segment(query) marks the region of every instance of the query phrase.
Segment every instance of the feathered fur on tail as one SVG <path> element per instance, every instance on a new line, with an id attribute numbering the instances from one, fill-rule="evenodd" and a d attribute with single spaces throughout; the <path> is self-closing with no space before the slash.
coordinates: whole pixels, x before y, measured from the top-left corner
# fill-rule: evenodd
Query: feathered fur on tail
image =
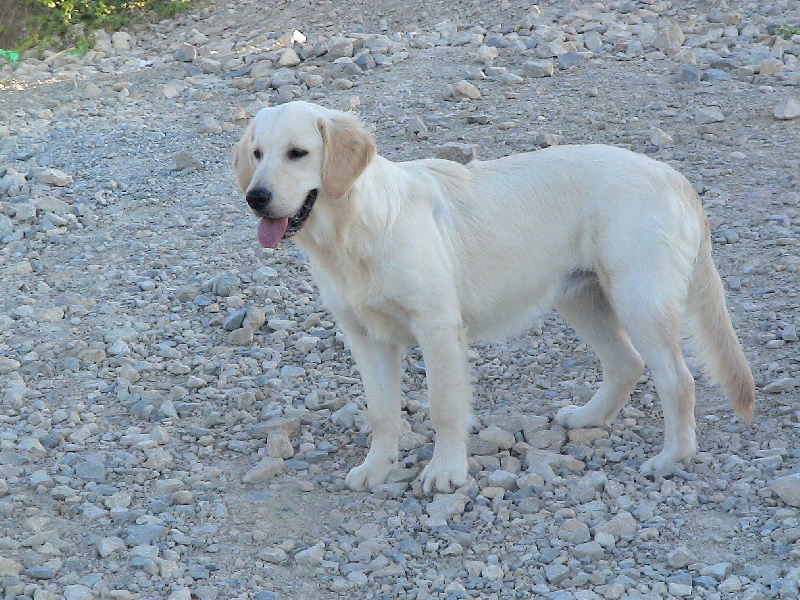
<path id="1" fill-rule="evenodd" d="M 726 396 L 731 400 L 735 413 L 748 423 L 752 420 L 755 402 L 755 386 L 751 370 L 732 325 L 725 301 L 723 285 L 712 259 L 710 238 L 705 236 L 694 269 L 687 300 L 687 323 L 690 327 L 691 341 L 697 356 L 709 377 L 720 384 Z"/>

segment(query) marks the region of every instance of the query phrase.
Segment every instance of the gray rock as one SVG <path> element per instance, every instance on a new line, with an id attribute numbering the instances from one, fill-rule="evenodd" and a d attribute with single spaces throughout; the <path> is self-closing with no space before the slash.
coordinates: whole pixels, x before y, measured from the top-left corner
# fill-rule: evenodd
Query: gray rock
<path id="1" fill-rule="evenodd" d="M 442 159 L 449 160 L 463 164 L 466 164 L 477 158 L 477 146 L 473 144 L 464 144 L 453 142 L 449 142 L 443 144 L 437 148 L 436 157 Z"/>
<path id="2" fill-rule="evenodd" d="M 598 532 L 606 533 L 612 535 L 616 541 L 622 536 L 632 536 L 638 531 L 638 523 L 631 513 L 624 511 L 619 511 L 612 519 L 597 527 Z"/>
<path id="3" fill-rule="evenodd" d="M 282 458 L 267 456 L 248 471 L 243 478 L 243 483 L 254 484 L 259 484 L 273 478 L 285 470 L 284 460 Z"/>
<path id="4" fill-rule="evenodd" d="M 307 567 L 316 567 L 322 564 L 325 552 L 325 546 L 324 542 L 319 542 L 313 546 L 297 553 L 295 556 L 295 560 L 299 565 Z"/>
<path id="5" fill-rule="evenodd" d="M 670 566 L 677 569 L 681 569 L 699 561 L 696 555 L 695 555 L 684 546 L 681 546 L 670 551 L 667 556 L 667 561 Z"/>
<path id="6" fill-rule="evenodd" d="M 703 567 L 700 571 L 701 575 L 709 576 L 712 577 L 718 581 L 722 581 L 730 575 L 732 571 L 732 564 L 725 562 Z"/>
<path id="7" fill-rule="evenodd" d="M 699 83 L 701 81 L 703 74 L 702 70 L 695 66 L 691 65 L 684 65 L 681 69 L 678 79 L 680 83 L 693 84 Z"/>
<path id="8" fill-rule="evenodd" d="M 522 66 L 523 75 L 527 77 L 538 78 L 550 77 L 554 74 L 555 64 L 551 58 L 546 60 L 526 61 Z"/>
<path id="9" fill-rule="evenodd" d="M 197 56 L 197 51 L 195 47 L 190 44 L 184 43 L 178 49 L 175 53 L 173 57 L 176 61 L 183 62 L 191 62 L 195 60 Z"/>
<path id="10" fill-rule="evenodd" d="M 104 482 L 106 478 L 106 469 L 103 465 L 93 461 L 83 461 L 75 466 L 75 473 L 77 477 L 88 480 L 98 482 Z"/>
<path id="11" fill-rule="evenodd" d="M 30 578 L 38 580 L 50 580 L 54 578 L 56 574 L 55 569 L 51 566 L 43 565 L 41 566 L 32 566 L 25 569 L 24 573 Z"/>
<path id="12" fill-rule="evenodd" d="M 653 41 L 655 47 L 669 55 L 677 53 L 685 41 L 685 36 L 679 25 L 670 24 L 661 28 Z"/>
<path id="13" fill-rule="evenodd" d="M 772 482 L 771 487 L 772 491 L 785 503 L 791 506 L 800 507 L 800 473 L 793 474 L 777 478 Z"/>
<path id="14" fill-rule="evenodd" d="M 278 547 L 272 547 L 259 550 L 257 554 L 260 559 L 271 564 L 280 564 L 285 562 L 288 558 L 286 552 L 282 549 Z"/>
<path id="15" fill-rule="evenodd" d="M 461 494 L 456 493 L 454 494 L 442 494 L 437 496 L 425 509 L 429 516 L 433 518 L 440 518 L 447 519 L 457 515 L 463 514 L 465 508 L 469 498 Z"/>
<path id="16" fill-rule="evenodd" d="M 258 306 L 250 306 L 246 308 L 245 315 L 242 322 L 242 327 L 252 328 L 254 331 L 260 329 L 266 321 L 266 311 L 262 308 Z"/>
<path id="17" fill-rule="evenodd" d="M 517 474 L 503 470 L 497 470 L 492 472 L 487 481 L 488 486 L 504 488 L 507 491 L 513 491 L 517 489 Z"/>
<path id="18" fill-rule="evenodd" d="M 588 542 L 591 538 L 589 527 L 584 523 L 575 518 L 565 520 L 559 527 L 557 534 L 558 538 L 572 544 L 578 544 Z"/>
<path id="19" fill-rule="evenodd" d="M 776 394 L 793 392 L 797 387 L 796 379 L 791 377 L 784 377 L 772 381 L 765 385 L 763 389 L 764 393 Z"/>
<path id="20" fill-rule="evenodd" d="M 125 531 L 125 541 L 128 546 L 151 545 L 156 544 L 165 537 L 167 530 L 164 525 L 156 524 L 150 525 L 130 525 Z"/>
<path id="21" fill-rule="evenodd" d="M 227 331 L 233 331 L 238 329 L 242 327 L 245 317 L 247 313 L 247 308 L 243 308 L 234 312 L 227 317 L 223 323 L 223 328 Z"/>
<path id="22" fill-rule="evenodd" d="M 699 125 L 703 125 L 725 121 L 725 117 L 719 107 L 711 106 L 703 107 L 697 110 L 695 114 L 695 122 Z"/>
<path id="23" fill-rule="evenodd" d="M 78 584 L 72 584 L 74 585 L 69 585 L 64 588 L 64 600 L 94 600 L 95 595 L 89 587 Z"/>
<path id="24" fill-rule="evenodd" d="M 596 495 L 604 489 L 608 479 L 604 472 L 597 471 L 590 471 L 578 481 L 575 485 L 570 488 L 569 495 L 572 500 L 581 504 L 594 500 Z"/>
<path id="25" fill-rule="evenodd" d="M 189 152 L 182 150 L 174 157 L 175 165 L 174 169 L 177 171 L 186 172 L 191 172 L 203 170 L 204 166 L 202 162 L 194 157 Z"/>
<path id="26" fill-rule="evenodd" d="M 569 51 L 559 55 L 557 57 L 559 69 L 567 69 L 579 66 L 585 62 L 585 58 L 584 55 L 578 52 Z"/>
<path id="27" fill-rule="evenodd" d="M 213 116 L 209 115 L 205 115 L 201 117 L 201 121 L 197 128 L 197 132 L 204 134 L 217 134 L 222 133 L 222 127 Z"/>
<path id="28" fill-rule="evenodd" d="M 96 548 L 99 555 L 104 558 L 109 556 L 116 552 L 120 552 L 128 548 L 125 542 L 122 538 L 111 536 L 113 537 L 105 537 L 100 539 L 96 544 Z"/>

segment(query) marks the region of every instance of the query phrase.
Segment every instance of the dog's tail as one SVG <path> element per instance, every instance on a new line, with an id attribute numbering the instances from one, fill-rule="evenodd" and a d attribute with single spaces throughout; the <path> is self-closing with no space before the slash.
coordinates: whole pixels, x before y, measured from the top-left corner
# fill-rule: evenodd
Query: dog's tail
<path id="1" fill-rule="evenodd" d="M 716 382 L 720 383 L 725 394 L 732 402 L 735 413 L 748 423 L 752 420 L 755 402 L 755 386 L 751 370 L 735 332 L 726 306 L 722 281 L 712 259 L 710 237 L 705 235 L 698 254 L 688 292 L 687 307 L 687 323 L 693 347 L 707 375 Z"/>

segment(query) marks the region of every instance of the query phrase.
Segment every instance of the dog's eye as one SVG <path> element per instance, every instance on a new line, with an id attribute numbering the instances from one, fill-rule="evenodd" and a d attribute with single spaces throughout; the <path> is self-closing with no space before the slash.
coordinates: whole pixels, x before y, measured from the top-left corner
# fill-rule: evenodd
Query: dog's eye
<path id="1" fill-rule="evenodd" d="M 261 150 L 259 149 L 255 149 L 253 153 L 253 155 L 256 160 L 260 160 L 262 158 L 263 154 Z"/>
<path id="2" fill-rule="evenodd" d="M 294 160 L 304 157 L 308 154 L 308 150 L 297 148 L 292 148 L 288 151 L 287 155 L 289 159 Z"/>

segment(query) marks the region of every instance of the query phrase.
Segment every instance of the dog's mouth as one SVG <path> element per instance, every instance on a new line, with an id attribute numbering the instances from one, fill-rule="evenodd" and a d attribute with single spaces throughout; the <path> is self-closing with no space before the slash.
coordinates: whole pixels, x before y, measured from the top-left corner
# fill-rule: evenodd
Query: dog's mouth
<path id="1" fill-rule="evenodd" d="M 288 239 L 297 233 L 301 228 L 311 213 L 314 204 L 317 198 L 318 193 L 318 189 L 313 189 L 308 194 L 300 210 L 291 217 L 274 218 L 262 217 L 258 226 L 258 238 L 261 245 L 267 248 L 276 248 L 283 239 Z"/>

